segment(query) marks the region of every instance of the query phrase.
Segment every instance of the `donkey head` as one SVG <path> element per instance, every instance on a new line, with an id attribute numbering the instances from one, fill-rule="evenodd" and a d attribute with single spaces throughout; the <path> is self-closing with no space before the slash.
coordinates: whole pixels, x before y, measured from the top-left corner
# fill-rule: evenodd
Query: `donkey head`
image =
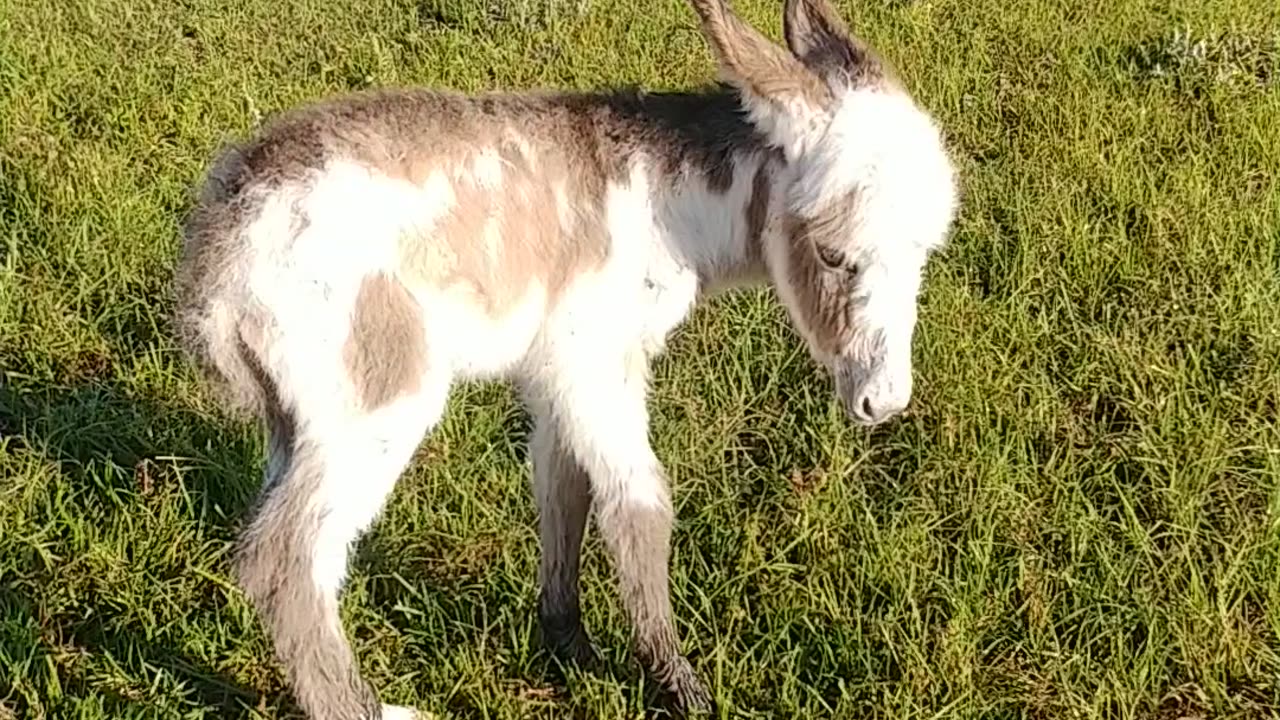
<path id="1" fill-rule="evenodd" d="M 865 45 L 851 36 L 827 0 L 786 0 L 784 19 L 785 51 L 742 22 L 722 0 L 692 0 L 718 61 L 723 79 L 736 88 L 749 119 L 782 156 L 783 168 L 773 187 L 782 195 L 762 244 L 774 286 L 813 355 L 832 372 L 842 404 L 855 421 L 872 426 L 904 410 L 912 392 L 912 340 L 917 318 L 916 302 L 927 254 L 945 240 L 957 204 L 954 174 L 938 130 L 929 116 L 917 106 L 883 62 Z"/>

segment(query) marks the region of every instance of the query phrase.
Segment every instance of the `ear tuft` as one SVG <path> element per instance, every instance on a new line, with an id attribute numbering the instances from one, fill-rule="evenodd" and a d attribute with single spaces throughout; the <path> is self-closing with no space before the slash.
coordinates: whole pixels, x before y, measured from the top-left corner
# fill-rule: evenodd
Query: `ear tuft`
<path id="1" fill-rule="evenodd" d="M 884 64 L 865 44 L 851 37 L 847 27 L 829 0 L 786 0 L 783 22 L 784 34 L 788 46 L 796 58 L 812 72 L 823 79 L 829 86 L 860 87 L 882 83 L 887 75 Z"/>

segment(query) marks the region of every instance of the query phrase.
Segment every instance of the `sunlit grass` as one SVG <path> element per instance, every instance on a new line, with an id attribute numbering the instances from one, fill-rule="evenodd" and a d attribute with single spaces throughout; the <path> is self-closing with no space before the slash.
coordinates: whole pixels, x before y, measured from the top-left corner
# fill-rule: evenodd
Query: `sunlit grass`
<path id="1" fill-rule="evenodd" d="M 871 435 L 849 427 L 769 292 L 735 294 L 699 311 L 657 366 L 652 439 L 674 478 L 679 509 L 672 590 L 686 647 L 729 718 L 1272 717 L 1280 712 L 1280 151 L 1279 11 L 1267 0 L 1077 2 L 918 1 L 841 3 L 852 27 L 886 54 L 945 128 L 963 177 L 964 205 L 950 246 L 930 264 L 917 343 L 917 393 L 907 417 Z M 255 428 L 225 419 L 176 352 L 167 323 L 178 220 L 211 152 L 270 113 L 335 91 L 414 82 L 462 89 L 695 85 L 712 77 L 711 56 L 680 0 L 504 3 L 474 0 L 160 2 L 3 0 L 0 4 L 0 671 L 0 718 L 259 718 L 295 713 L 258 622 L 230 580 L 226 547 L 259 481 L 262 444 Z M 590 539 L 584 581 L 587 622 L 610 663 L 605 673 L 557 679 L 536 644 L 534 608 L 537 543 L 523 451 L 527 421 L 504 386 L 463 386 L 359 554 L 342 610 L 363 668 L 386 699 L 454 717 L 634 717 L 646 711 L 646 687 L 627 656 L 627 628 L 599 542 Z M 779 38 L 780 3 L 740 0 L 742 14 Z"/>

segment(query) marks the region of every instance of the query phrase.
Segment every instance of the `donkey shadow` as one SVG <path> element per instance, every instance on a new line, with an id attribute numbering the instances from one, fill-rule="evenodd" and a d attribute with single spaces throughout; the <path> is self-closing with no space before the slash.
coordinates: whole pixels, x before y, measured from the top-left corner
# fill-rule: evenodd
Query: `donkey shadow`
<path id="1" fill-rule="evenodd" d="M 70 493 L 115 515 L 137 510 L 175 490 L 185 494 L 206 535 L 216 540 L 231 540 L 237 519 L 244 514 L 252 500 L 258 475 L 249 460 L 256 451 L 243 436 L 187 407 L 157 397 L 140 395 L 120 382 L 98 379 L 73 387 L 31 388 L 0 387 L 0 434 L 13 446 L 58 466 L 59 482 L 69 486 Z M 54 650 L 48 637 L 90 656 L 111 656 L 135 675 L 145 667 L 160 668 L 191 691 L 190 699 L 223 717 L 251 717 L 250 708 L 262 708 L 262 695 L 178 648 L 148 638 L 155 634 L 113 603 L 81 602 L 70 610 L 90 611 L 46 617 L 36 597 L 57 580 L 57 574 L 29 556 L 17 576 L 28 580 L 26 591 L 14 584 L 0 585 L 0 606 L 8 617 L 22 616 L 44 630 L 45 637 L 9 638 L 18 645 L 9 651 L 19 656 L 38 657 Z M 208 467 L 181 475 L 181 488 L 166 487 L 177 476 L 162 471 L 157 456 L 200 458 Z M 112 716 L 136 714 L 138 699 L 105 689 L 100 682 L 93 687 Z M 197 624 L 216 624 L 218 609 L 205 603 L 191 609 L 184 620 Z M 73 696 L 90 690 L 80 680 L 63 680 L 62 695 Z M 90 522 L 84 515 L 67 519 L 71 522 Z"/>
<path id="2" fill-rule="evenodd" d="M 259 427 L 249 421 L 210 416 L 178 400 L 142 393 L 119 381 L 99 378 L 71 387 L 27 388 L 0 385 L 0 440 L 7 440 L 10 448 L 31 453 L 59 466 L 60 482 L 70 485 L 72 492 L 116 515 L 166 500 L 185 505 L 205 538 L 230 545 L 261 488 L 263 453 Z M 57 574 L 32 554 L 18 560 L 17 575 L 21 582 L 0 584 L 0 610 L 5 618 L 21 618 L 37 632 L 5 638 L 9 657 L 39 658 L 58 651 L 49 640 L 93 657 L 110 656 L 136 678 L 163 669 L 171 683 L 187 688 L 187 700 L 219 718 L 303 718 L 277 669 L 252 688 L 183 649 L 178 641 L 166 641 L 134 614 L 108 603 L 80 602 L 79 611 L 48 617 L 37 598 L 57 581 Z M 534 637 L 509 639 L 508 656 L 522 640 L 539 649 L 532 665 L 511 679 L 564 690 L 565 676 L 549 654 L 541 650 L 536 628 Z M 91 689 L 111 716 L 136 716 L 141 701 L 136 692 L 113 691 L 96 682 Z M 363 540 L 352 554 L 353 567 L 379 574 L 398 566 L 393 558 L 379 558 Z M 192 626 L 217 626 L 225 608 L 210 600 L 189 608 L 181 621 Z M 637 668 L 614 666 L 606 661 L 590 672 L 629 681 L 639 678 Z M 61 678 L 63 696 L 91 693 L 88 682 L 79 678 Z M 565 692 L 548 710 L 553 716 L 580 715 Z M 666 699 L 646 693 L 647 716 L 666 717 Z M 510 428 L 512 446 L 524 449 L 525 422 Z M 177 473 L 168 469 L 175 458 L 196 460 L 200 466 Z M 224 554 L 217 572 L 227 584 L 235 583 Z M 478 708 L 451 705 L 447 710 L 464 717 Z M 446 597 L 449 587 L 433 585 L 425 591 Z M 29 714 L 21 699 L 16 697 L 18 717 Z M 496 596 L 485 600 L 494 604 L 504 602 Z"/>

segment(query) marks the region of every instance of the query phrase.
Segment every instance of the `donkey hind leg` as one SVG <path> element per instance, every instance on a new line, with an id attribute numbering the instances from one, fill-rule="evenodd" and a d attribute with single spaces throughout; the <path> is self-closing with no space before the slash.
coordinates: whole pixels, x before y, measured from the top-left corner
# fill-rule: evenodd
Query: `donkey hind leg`
<path id="1" fill-rule="evenodd" d="M 623 601 L 631 621 L 636 655 L 653 679 L 674 698 L 679 709 L 688 712 L 707 712 L 713 708 L 710 694 L 680 650 L 669 595 L 669 551 L 673 514 L 666 474 L 648 442 L 648 417 L 644 392 L 647 370 L 641 362 L 580 356 L 560 366 L 557 374 L 566 379 L 557 389 L 553 410 L 567 443 L 587 472 L 596 506 L 596 522 L 614 562 Z"/>
<path id="2" fill-rule="evenodd" d="M 346 413 L 288 412 L 277 406 L 269 415 L 268 425 L 270 434 L 266 486 L 253 518 L 241 536 L 236 561 L 239 583 L 256 607 L 300 707 L 311 720 L 403 720 L 427 717 L 409 708 L 381 704 L 374 690 L 363 678 L 340 622 L 338 595 L 345 578 L 350 544 L 373 522 L 423 436 L 442 414 L 447 386 L 430 393 L 403 399 L 370 414 Z"/>
<path id="3" fill-rule="evenodd" d="M 544 410 L 535 410 L 535 426 L 530 445 L 533 464 L 534 493 L 538 509 L 541 551 L 539 574 L 539 617 L 544 643 L 558 660 L 588 667 L 597 665 L 599 658 L 581 621 L 579 594 L 580 552 L 591 498 L 587 473 L 569 450 L 550 413 Z"/>

